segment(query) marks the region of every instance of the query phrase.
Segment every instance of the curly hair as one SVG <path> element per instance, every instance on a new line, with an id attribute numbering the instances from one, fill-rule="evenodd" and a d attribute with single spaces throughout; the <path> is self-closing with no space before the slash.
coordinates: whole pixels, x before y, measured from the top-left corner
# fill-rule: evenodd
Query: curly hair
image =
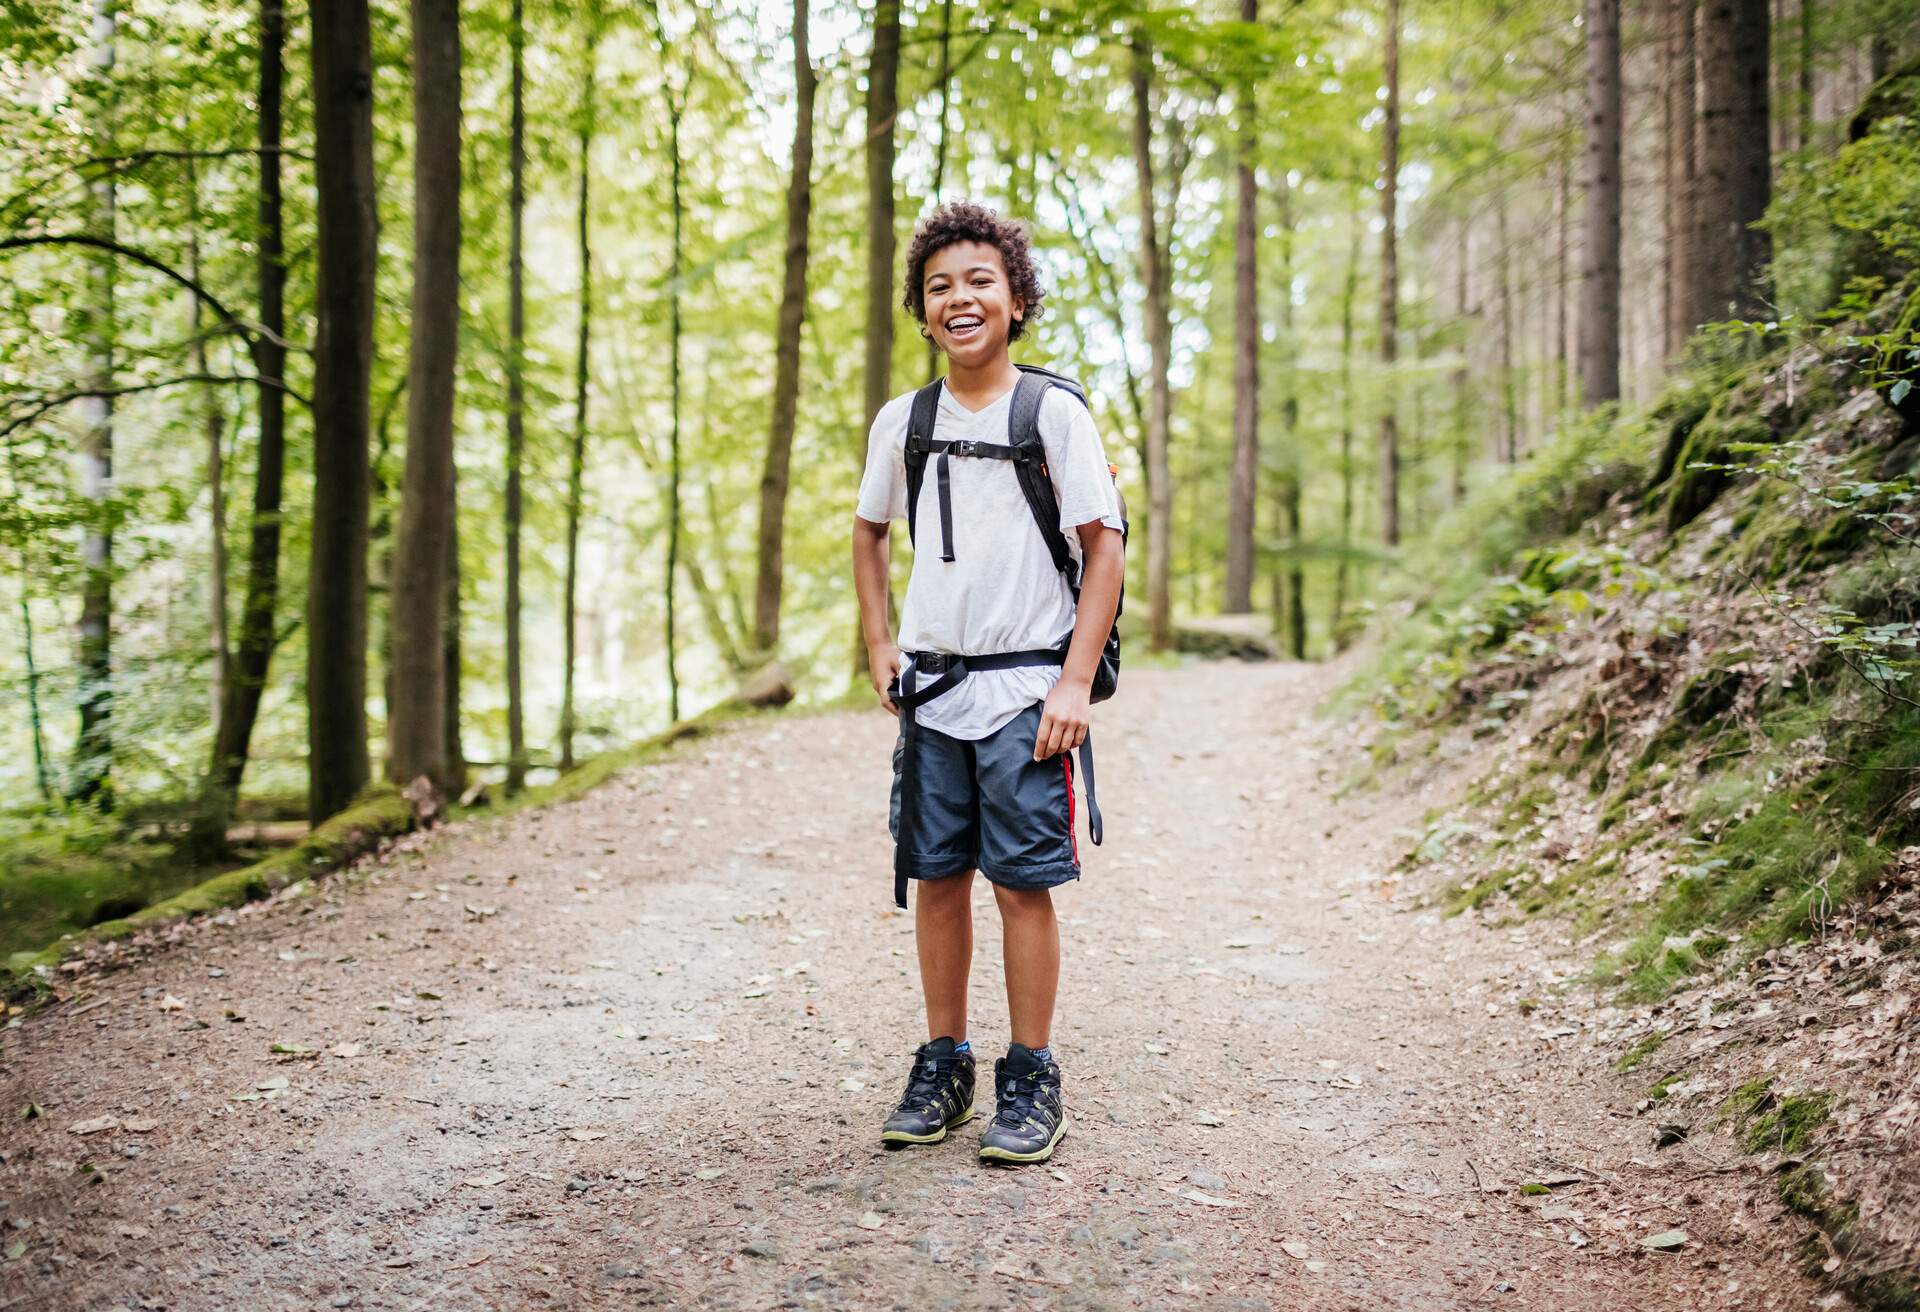
<path id="1" fill-rule="evenodd" d="M 1024 221 L 1001 218 L 995 211 L 974 201 L 962 200 L 942 204 L 918 224 L 907 249 L 904 306 L 922 327 L 922 334 L 927 336 L 924 288 L 925 264 L 937 251 L 956 243 L 975 242 L 996 247 L 1006 268 L 1011 294 L 1024 304 L 1022 315 L 1011 322 L 1009 341 L 1020 339 L 1028 325 L 1042 317 L 1045 292 L 1032 258 L 1029 226 Z"/>

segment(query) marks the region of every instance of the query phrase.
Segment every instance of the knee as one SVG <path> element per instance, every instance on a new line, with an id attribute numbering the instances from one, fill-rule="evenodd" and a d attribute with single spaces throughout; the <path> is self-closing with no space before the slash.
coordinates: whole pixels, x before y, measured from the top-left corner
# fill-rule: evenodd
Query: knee
<path id="1" fill-rule="evenodd" d="M 1049 888 L 1017 889 L 995 885 L 994 890 L 997 903 L 1004 918 L 1026 921 L 1052 919 L 1054 912 L 1051 893 Z"/>

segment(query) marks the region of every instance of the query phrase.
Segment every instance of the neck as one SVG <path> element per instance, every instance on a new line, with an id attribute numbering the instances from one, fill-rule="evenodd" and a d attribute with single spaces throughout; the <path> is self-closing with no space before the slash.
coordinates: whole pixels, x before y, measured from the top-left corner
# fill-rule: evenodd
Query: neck
<path id="1" fill-rule="evenodd" d="M 950 358 L 948 362 L 947 384 L 949 391 L 964 399 L 978 398 L 990 400 L 1015 385 L 1019 378 L 1019 372 L 1003 348 L 998 354 L 985 363 L 969 366 Z"/>

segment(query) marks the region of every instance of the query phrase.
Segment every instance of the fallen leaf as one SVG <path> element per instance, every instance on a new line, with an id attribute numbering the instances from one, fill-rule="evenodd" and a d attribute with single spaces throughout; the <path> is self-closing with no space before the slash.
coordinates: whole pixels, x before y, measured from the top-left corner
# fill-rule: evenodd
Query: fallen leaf
<path id="1" fill-rule="evenodd" d="M 850 1092 L 860 1092 L 866 1087 L 861 1080 L 851 1077 L 847 1077 L 839 1081 L 838 1087 L 841 1091 Z"/>
<path id="2" fill-rule="evenodd" d="M 1192 1118 L 1195 1123 L 1205 1126 L 1219 1127 L 1226 1124 L 1225 1118 L 1214 1112 L 1202 1109 L 1195 1112 Z"/>
<path id="3" fill-rule="evenodd" d="M 867 1211 L 859 1219 L 857 1223 L 860 1228 L 867 1230 L 878 1230 L 884 1226 L 884 1218 L 878 1213 L 874 1211 Z"/>
<path id="4" fill-rule="evenodd" d="M 159 1123 L 156 1118 L 146 1117 L 131 1117 L 123 1122 L 122 1128 L 130 1133 L 141 1134 L 150 1133 L 157 1129 Z"/>
<path id="5" fill-rule="evenodd" d="M 69 1125 L 69 1132 L 79 1135 L 88 1135 L 118 1128 L 120 1123 L 118 1119 L 110 1114 L 101 1116 Z"/>
<path id="6" fill-rule="evenodd" d="M 270 1053 L 282 1055 L 309 1055 L 313 1050 L 302 1045 L 294 1043 L 277 1042 L 270 1046 Z"/>
<path id="7" fill-rule="evenodd" d="M 577 1128 L 567 1130 L 567 1137 L 578 1142 L 592 1142 L 606 1137 L 607 1132 Z"/>
<path id="8" fill-rule="evenodd" d="M 170 994 L 166 994 L 158 1005 L 159 1009 L 164 1012 L 169 1011 L 182 1010 L 186 1008 L 186 1004 L 180 999 Z"/>
<path id="9" fill-rule="evenodd" d="M 1679 1249 L 1689 1241 L 1688 1233 L 1681 1229 L 1674 1229 L 1640 1239 L 1641 1246 L 1650 1249 L 1664 1251 Z"/>
<path id="10" fill-rule="evenodd" d="M 702 1181 L 710 1181 L 718 1179 L 725 1174 L 724 1168 L 710 1167 L 700 1169 L 694 1173 L 695 1178 Z"/>
<path id="11" fill-rule="evenodd" d="M 1280 1244 L 1281 1250 L 1288 1255 L 1298 1260 L 1305 1261 L 1310 1257 L 1310 1251 L 1306 1243 L 1296 1240 L 1287 1240 Z"/>
<path id="12" fill-rule="evenodd" d="M 361 1044 L 350 1042 L 344 1042 L 334 1046 L 329 1051 L 331 1055 L 337 1058 L 352 1058 L 361 1056 L 363 1049 Z"/>
<path id="13" fill-rule="evenodd" d="M 36 1102 L 27 1102 L 23 1108 L 20 1119 L 25 1120 L 39 1119 L 45 1115 L 42 1109 Z"/>
<path id="14" fill-rule="evenodd" d="M 289 1087 L 290 1081 L 288 1077 L 283 1075 L 275 1075 L 259 1082 L 254 1086 L 259 1091 L 274 1091 L 283 1090 Z"/>
<path id="15" fill-rule="evenodd" d="M 25 1239 L 18 1239 L 6 1248 L 5 1256 L 8 1261 L 19 1259 L 25 1252 L 27 1246 Z"/>
<path id="16" fill-rule="evenodd" d="M 470 1187 L 481 1188 L 492 1188 L 506 1182 L 509 1177 L 504 1173 L 495 1173 L 487 1175 L 471 1177 L 464 1180 L 464 1184 Z"/>

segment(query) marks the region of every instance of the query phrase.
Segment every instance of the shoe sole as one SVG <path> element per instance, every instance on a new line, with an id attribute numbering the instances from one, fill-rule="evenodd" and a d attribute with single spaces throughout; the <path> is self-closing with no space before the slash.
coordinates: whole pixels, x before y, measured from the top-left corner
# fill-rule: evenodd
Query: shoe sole
<path id="1" fill-rule="evenodd" d="M 1063 1114 L 1061 1123 L 1047 1144 L 1026 1154 L 994 1146 L 983 1145 L 978 1154 L 983 1162 L 1014 1164 L 1033 1164 L 1047 1161 L 1066 1132 L 1067 1122 Z"/>
<path id="2" fill-rule="evenodd" d="M 977 1110 L 975 1104 L 970 1106 L 935 1131 L 917 1135 L 910 1132 L 895 1130 L 883 1130 L 881 1137 L 882 1144 L 902 1146 L 936 1144 L 946 1139 L 952 1130 L 974 1118 Z"/>

